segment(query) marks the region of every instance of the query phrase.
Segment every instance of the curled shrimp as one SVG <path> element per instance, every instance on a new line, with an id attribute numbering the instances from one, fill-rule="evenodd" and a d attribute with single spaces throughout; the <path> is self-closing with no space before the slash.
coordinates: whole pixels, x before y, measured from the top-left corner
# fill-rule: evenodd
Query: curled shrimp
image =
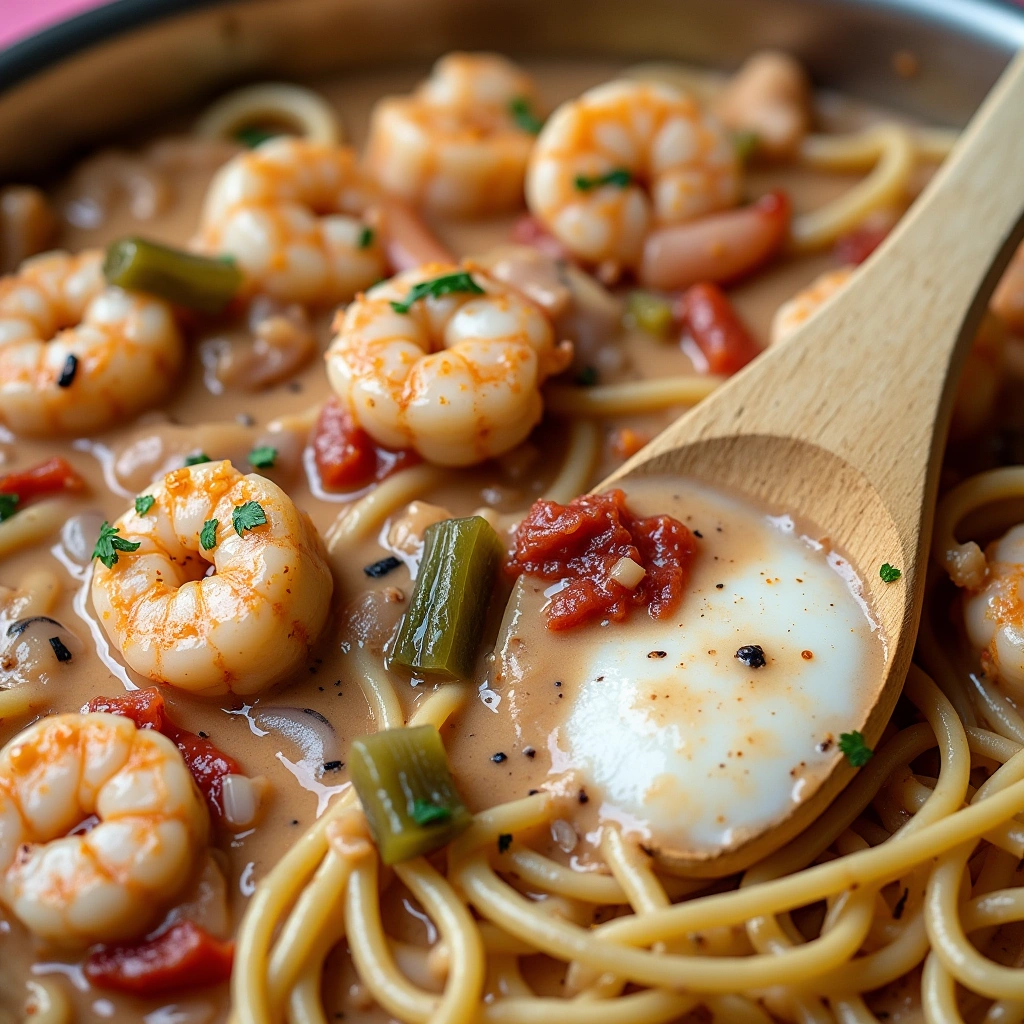
<path id="1" fill-rule="evenodd" d="M 159 402 L 169 390 L 183 362 L 184 344 L 170 306 L 157 298 L 108 286 L 101 271 L 103 251 L 90 250 L 74 255 L 63 252 L 46 253 L 24 262 L 17 273 L 0 279 L 0 421 L 19 434 L 34 435 L 97 430 L 133 416 Z"/>
<path id="2" fill-rule="evenodd" d="M 129 940 L 144 934 L 180 895 L 199 865 L 209 830 L 208 812 L 198 789 L 176 746 L 158 731 L 138 729 L 129 718 L 103 713 L 48 715 L 18 734 L 0 752 L 0 900 L 34 934 L 54 944 L 80 948 L 96 943 Z"/>
<path id="3" fill-rule="evenodd" d="M 355 293 L 381 277 L 384 265 L 380 242 L 365 216 L 376 193 L 373 183 L 358 169 L 354 152 L 349 148 L 280 136 L 232 159 L 217 172 L 205 199 L 196 246 L 205 253 L 232 255 L 248 277 L 250 289 L 282 301 L 326 305 L 349 300 Z"/>
<path id="4" fill-rule="evenodd" d="M 326 622 L 333 585 L 323 545 L 311 521 L 276 484 L 256 474 L 242 475 L 226 461 L 205 463 L 172 471 L 145 491 L 153 500 L 128 511 L 115 523 L 118 538 L 137 550 L 116 552 L 116 559 L 96 562 L 91 597 L 100 622 L 130 667 L 146 678 L 206 696 L 256 693 L 283 679 L 302 662 Z"/>
<path id="5" fill-rule="evenodd" d="M 664 83 L 616 81 L 595 88 L 558 108 L 541 131 L 528 166 L 525 192 L 530 211 L 579 259 L 608 268 L 609 273 L 641 265 L 647 236 L 656 228 L 681 223 L 736 204 L 741 176 L 735 148 L 725 130 L 687 93 Z"/>
<path id="6" fill-rule="evenodd" d="M 490 214 L 521 206 L 524 172 L 534 140 L 533 126 L 537 108 L 537 91 L 530 77 L 506 58 L 493 54 L 451 53 L 437 61 L 430 77 L 408 96 L 382 98 L 373 109 L 367 153 L 368 167 L 383 187 L 414 204 L 443 214 L 466 217 Z"/>
<path id="7" fill-rule="evenodd" d="M 329 381 L 357 424 L 386 448 L 414 448 L 426 459 L 440 465 L 470 465 L 508 451 L 525 439 L 542 414 L 541 384 L 569 364 L 573 352 L 569 342 L 556 343 L 551 321 L 538 307 L 511 288 L 470 265 L 460 274 L 454 265 L 431 264 L 384 281 L 351 304 L 336 321 L 337 333 L 326 355 Z M 415 285 L 454 275 L 468 280 L 473 289 L 418 299 L 403 313 L 394 308 L 407 300 Z"/>

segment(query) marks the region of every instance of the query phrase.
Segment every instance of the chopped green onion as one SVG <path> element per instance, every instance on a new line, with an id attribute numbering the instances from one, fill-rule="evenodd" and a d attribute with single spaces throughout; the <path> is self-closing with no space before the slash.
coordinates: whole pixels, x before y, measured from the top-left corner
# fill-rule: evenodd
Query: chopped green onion
<path id="1" fill-rule="evenodd" d="M 425 530 L 423 555 L 408 611 L 403 618 L 391 658 L 392 663 L 436 679 L 463 680 L 471 678 L 487 610 L 499 565 L 505 554 L 504 548 L 493 528 L 481 516 L 436 522 Z"/>
<path id="2" fill-rule="evenodd" d="M 114 242 L 108 247 L 103 267 L 104 276 L 109 283 L 129 290 L 149 293 L 177 305 L 212 314 L 224 309 L 241 287 L 244 276 L 233 260 L 197 255 L 137 238 L 128 238 Z"/>
<path id="3" fill-rule="evenodd" d="M 625 168 L 617 168 L 603 174 L 593 176 L 577 175 L 574 180 L 575 188 L 580 191 L 589 191 L 600 186 L 611 185 L 620 188 L 625 188 L 629 186 L 633 179 L 631 172 Z"/>
<path id="4" fill-rule="evenodd" d="M 531 101 L 526 97 L 521 96 L 512 99 L 509 105 L 509 111 L 517 126 L 527 133 L 535 135 L 540 133 L 544 123 L 533 111 Z"/>
<path id="5" fill-rule="evenodd" d="M 902 575 L 901 570 L 893 566 L 888 563 L 884 563 L 880 568 L 879 573 L 881 579 L 887 583 L 892 583 L 899 579 Z"/>
<path id="6" fill-rule="evenodd" d="M 185 457 L 184 464 L 186 468 L 201 464 L 207 463 L 211 461 L 210 457 L 203 452 L 198 452 Z"/>
<path id="7" fill-rule="evenodd" d="M 134 552 L 141 546 L 141 542 L 132 542 L 119 537 L 119 528 L 111 526 L 108 521 L 104 521 L 101 526 L 100 533 L 91 557 L 99 559 L 109 570 L 118 562 L 118 552 Z"/>
<path id="8" fill-rule="evenodd" d="M 250 500 L 242 505 L 235 507 L 232 513 L 232 523 L 237 535 L 241 537 L 245 531 L 251 530 L 258 526 L 265 525 L 267 521 L 265 512 L 261 505 L 254 500 Z"/>
<path id="9" fill-rule="evenodd" d="M 217 531 L 219 524 L 219 520 L 215 519 L 205 521 L 200 534 L 200 544 L 204 550 L 209 550 L 213 548 L 217 545 Z"/>
<path id="10" fill-rule="evenodd" d="M 634 291 L 629 294 L 627 301 L 627 315 L 633 324 L 647 333 L 658 336 L 665 336 L 673 322 L 673 311 L 671 303 L 662 297 L 641 291 Z"/>
<path id="11" fill-rule="evenodd" d="M 439 297 L 453 293 L 484 294 L 484 290 L 476 283 L 468 272 L 461 271 L 420 282 L 411 288 L 405 300 L 401 302 L 392 301 L 391 306 L 398 313 L 407 314 L 415 302 L 428 297 Z"/>
<path id="12" fill-rule="evenodd" d="M 145 516 L 155 503 L 155 497 L 151 495 L 142 495 L 135 498 L 134 506 L 136 513 L 140 516 Z"/>
<path id="13" fill-rule="evenodd" d="M 733 143 L 737 157 L 742 164 L 749 163 L 755 156 L 760 144 L 760 138 L 756 132 L 747 130 L 736 131 L 733 137 Z"/>
<path id="14" fill-rule="evenodd" d="M 248 457 L 249 463 L 256 468 L 273 468 L 278 454 L 277 448 L 270 446 L 261 446 L 252 450 Z"/>
<path id="15" fill-rule="evenodd" d="M 0 493 L 0 522 L 4 521 L 14 515 L 20 500 L 20 495 L 12 493 Z"/>
<path id="16" fill-rule="evenodd" d="M 847 733 L 841 733 L 839 740 L 839 748 L 851 765 L 858 768 L 863 766 L 873 757 L 873 750 L 866 745 L 863 735 L 858 731 Z"/>
<path id="17" fill-rule="evenodd" d="M 390 865 L 436 850 L 467 829 L 473 819 L 457 791 L 440 735 L 433 725 L 393 729 L 357 738 L 352 743 L 349 755 L 349 772 L 383 863 Z"/>
<path id="18" fill-rule="evenodd" d="M 246 126 L 235 132 L 235 136 L 236 140 L 248 148 L 253 149 L 261 144 L 271 138 L 277 137 L 280 133 L 265 128 L 261 128 L 257 126 Z"/>
<path id="19" fill-rule="evenodd" d="M 368 248 L 373 244 L 375 237 L 375 231 L 366 225 L 361 231 L 357 243 L 357 247 L 362 250 Z"/>

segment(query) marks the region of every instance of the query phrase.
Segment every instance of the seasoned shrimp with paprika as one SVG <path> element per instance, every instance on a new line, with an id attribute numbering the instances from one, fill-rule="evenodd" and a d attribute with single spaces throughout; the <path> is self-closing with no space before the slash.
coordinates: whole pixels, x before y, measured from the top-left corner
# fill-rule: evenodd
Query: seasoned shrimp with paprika
<path id="1" fill-rule="evenodd" d="M 739 197 L 740 169 L 735 147 L 726 131 L 685 91 L 663 83 L 614 81 L 590 90 L 558 108 L 543 127 L 531 156 L 526 177 L 526 197 L 531 212 L 575 257 L 613 272 L 640 267 L 648 237 L 657 229 L 680 224 L 735 205 Z"/>
<path id="2" fill-rule="evenodd" d="M 488 53 L 451 53 L 438 60 L 430 77 L 409 96 L 384 97 L 373 108 L 367 154 L 368 165 L 375 178 L 389 191 L 434 212 L 463 217 L 491 214 L 521 206 L 525 167 L 541 122 L 536 88 L 530 77 L 507 58 Z"/>
<path id="3" fill-rule="evenodd" d="M 281 301 L 325 306 L 344 301 L 382 276 L 384 265 L 381 244 L 366 215 L 377 192 L 372 182 L 359 170 L 353 149 L 294 138 L 272 138 L 251 151 L 236 156 L 217 173 L 206 196 L 196 245 L 201 252 L 232 256 L 244 272 L 251 292 L 265 294 Z"/>
<path id="4" fill-rule="evenodd" d="M 0 902 L 38 937 L 56 945 L 75 948 L 136 938 L 146 933 L 181 894 L 199 866 L 207 841 L 210 820 L 202 797 L 175 744 L 155 730 L 140 729 L 127 717 L 102 713 L 45 716 L 17 735 L 0 752 Z"/>
<path id="5" fill-rule="evenodd" d="M 129 666 L 142 677 L 205 696 L 258 693 L 283 679 L 302 663 L 326 622 L 333 585 L 323 545 L 311 521 L 276 484 L 257 474 L 242 475 L 227 461 L 205 463 L 172 471 L 136 499 L 135 505 L 111 527 L 105 523 L 97 547 L 91 597 L 99 620 Z"/>
<path id="6" fill-rule="evenodd" d="M 359 297 L 336 321 L 337 333 L 326 355 L 329 381 L 353 420 L 378 443 L 389 448 L 413 448 L 426 459 L 440 465 L 467 466 L 504 453 L 521 443 L 540 419 L 543 406 L 540 389 L 546 378 L 565 369 L 573 356 L 570 342 L 557 343 L 549 317 L 523 295 L 471 265 L 432 264 L 396 276 Z"/>
<path id="7" fill-rule="evenodd" d="M 184 360 L 184 343 L 170 306 L 159 298 L 107 285 L 102 272 L 103 253 L 95 249 L 76 254 L 51 252 L 26 260 L 16 273 L 0 279 L 0 422 L 20 435 L 63 434 L 99 430 L 132 417 L 160 402 L 171 388 Z"/>

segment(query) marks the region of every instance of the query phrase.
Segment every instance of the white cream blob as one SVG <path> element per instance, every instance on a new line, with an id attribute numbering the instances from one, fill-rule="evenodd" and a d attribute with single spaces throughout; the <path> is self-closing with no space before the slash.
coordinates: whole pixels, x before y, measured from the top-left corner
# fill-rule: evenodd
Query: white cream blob
<path id="1" fill-rule="evenodd" d="M 600 799 L 599 818 L 617 820 L 655 846 L 702 855 L 733 848 L 787 814 L 814 791 L 838 758 L 838 736 L 862 726 L 885 657 L 883 644 L 848 563 L 799 533 L 787 517 L 774 518 L 739 500 L 687 481 L 685 489 L 662 482 L 631 486 L 627 503 L 638 513 L 668 512 L 702 534 L 692 576 L 678 609 L 666 619 L 653 620 L 641 610 L 624 622 L 586 628 L 562 661 L 563 684 L 570 699 L 562 724 L 549 735 L 553 772 L 584 784 L 591 800 Z M 735 656 L 739 647 L 760 645 L 767 663 L 751 668 Z"/>

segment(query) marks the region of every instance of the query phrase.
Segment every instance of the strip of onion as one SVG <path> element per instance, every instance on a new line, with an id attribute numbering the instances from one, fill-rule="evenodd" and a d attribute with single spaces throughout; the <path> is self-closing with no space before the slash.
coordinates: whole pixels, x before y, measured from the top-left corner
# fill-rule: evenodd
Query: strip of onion
<path id="1" fill-rule="evenodd" d="M 710 394 L 724 381 L 723 377 L 712 375 L 688 375 L 589 387 L 553 385 L 544 392 L 547 411 L 560 415 L 584 417 L 608 417 L 637 414 L 679 406 L 692 406 Z"/>
<path id="2" fill-rule="evenodd" d="M 344 134 L 333 109 L 322 96 L 304 87 L 287 83 L 260 83 L 236 90 L 215 101 L 200 117 L 195 128 L 197 134 L 210 138 L 233 138 L 237 132 L 247 127 L 259 127 L 268 123 L 297 129 L 302 136 L 310 141 L 333 145 L 341 143 Z"/>
<path id="3" fill-rule="evenodd" d="M 69 506 L 63 498 L 55 498 L 36 503 L 18 512 L 0 524 L 0 559 L 39 543 L 46 539 L 60 527 L 67 517 Z"/>

